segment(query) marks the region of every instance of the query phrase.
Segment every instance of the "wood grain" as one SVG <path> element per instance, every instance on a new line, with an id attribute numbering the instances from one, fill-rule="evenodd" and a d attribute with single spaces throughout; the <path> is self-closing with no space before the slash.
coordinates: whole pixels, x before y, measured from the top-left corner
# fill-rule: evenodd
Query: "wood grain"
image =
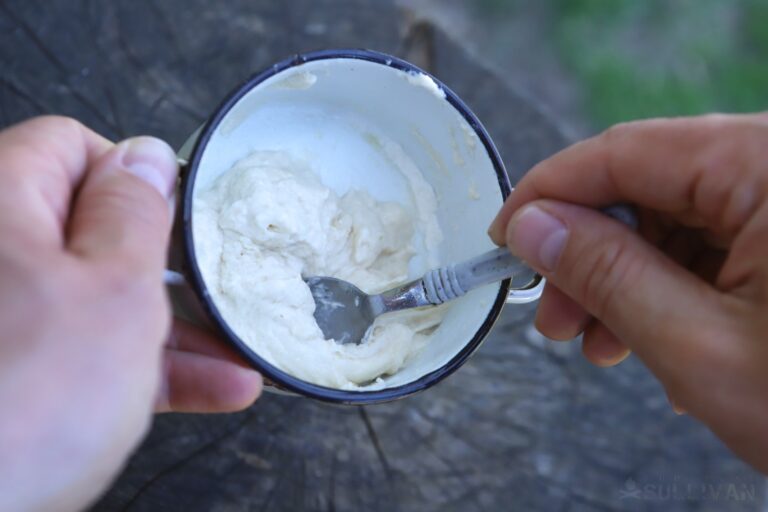
<path id="1" fill-rule="evenodd" d="M 661 389 L 638 362 L 631 359 L 615 369 L 599 370 L 582 361 L 576 344 L 555 344 L 541 338 L 531 327 L 532 306 L 509 307 L 481 350 L 458 373 L 431 390 L 399 402 L 363 408 L 336 407 L 301 399 L 267 395 L 245 413 L 217 416 L 166 415 L 157 418 L 149 436 L 93 511 L 412 511 L 537 510 L 578 511 L 629 510 L 744 511 L 761 510 L 766 487 L 762 478 L 730 455 L 708 431 L 692 419 L 672 414 Z M 432 71 L 466 100 L 489 128 L 514 179 L 565 144 L 555 122 L 486 67 L 439 30 L 382 0 L 205 1 L 201 0 L 20 0 L 0 2 L 0 123 L 3 127 L 32 115 L 51 112 L 77 117 L 110 138 L 152 133 L 179 146 L 231 88 L 252 73 L 295 52 L 332 47 L 367 47 L 410 58 Z M 718 496 L 699 490 L 706 486 L 723 491 Z M 742 494 L 725 495 L 731 485 Z"/>

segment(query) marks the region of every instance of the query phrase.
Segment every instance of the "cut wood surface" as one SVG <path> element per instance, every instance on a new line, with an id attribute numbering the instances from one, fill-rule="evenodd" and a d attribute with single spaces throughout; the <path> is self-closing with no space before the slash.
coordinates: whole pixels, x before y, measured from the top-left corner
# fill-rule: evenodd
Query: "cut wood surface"
<path id="1" fill-rule="evenodd" d="M 164 415 L 157 418 L 146 440 L 93 511 L 423 511 L 611 511 L 615 510 L 762 511 L 766 485 L 762 477 L 737 460 L 700 423 L 671 411 L 662 389 L 634 357 L 615 369 L 596 369 L 582 360 L 577 344 L 555 344 L 544 339 L 532 329 L 533 306 L 509 306 L 484 345 L 462 369 L 441 384 L 414 397 L 383 405 L 353 408 L 267 394 L 246 412 L 222 416 Z M 0 2 L 0 122 L 5 126 L 40 113 L 72 115 L 113 139 L 140 134 L 156 134 L 178 147 L 209 114 L 228 91 L 251 74 L 295 52 L 334 47 L 368 47 L 409 59 L 431 71 L 464 99 L 491 131 L 514 182 L 533 164 L 566 144 L 555 122 L 444 33 L 384 0 L 237 0 L 216 2 L 200 0 L 51 1 L 20 0 Z M 525 73 L 524 69 L 507 69 L 503 73 Z"/>

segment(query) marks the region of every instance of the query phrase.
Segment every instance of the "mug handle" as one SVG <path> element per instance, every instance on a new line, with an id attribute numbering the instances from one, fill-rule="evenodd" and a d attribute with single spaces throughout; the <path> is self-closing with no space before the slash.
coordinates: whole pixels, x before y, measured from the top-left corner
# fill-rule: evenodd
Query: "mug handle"
<path id="1" fill-rule="evenodd" d="M 163 275 L 163 280 L 170 296 L 173 315 L 203 327 L 213 327 L 204 309 L 198 296 L 189 280 L 187 272 L 187 263 L 183 248 L 183 227 L 180 220 L 181 214 L 177 198 L 177 206 L 171 233 L 171 241 L 168 256 L 168 263 Z M 187 156 L 189 151 L 190 143 L 188 142 L 179 152 L 177 159 L 181 176 L 186 172 L 188 164 Z M 195 136 L 190 139 L 194 140 Z"/>
<path id="2" fill-rule="evenodd" d="M 505 302 L 508 304 L 523 304 L 533 302 L 537 300 L 541 297 L 546 281 L 541 275 L 536 274 L 531 282 L 520 288 L 510 288 Z"/>
<path id="3" fill-rule="evenodd" d="M 169 248 L 167 258 L 167 267 L 164 271 L 163 278 L 164 284 L 168 287 L 181 287 L 192 288 L 186 276 L 186 259 L 182 248 L 183 228 L 181 224 L 180 197 L 183 191 L 178 183 L 176 189 L 175 196 L 172 200 L 175 202 L 174 213 L 172 221 Z M 187 157 L 188 150 L 182 148 L 177 155 L 176 160 L 179 170 L 179 177 L 182 178 L 186 174 L 189 163 Z"/>
<path id="4" fill-rule="evenodd" d="M 185 276 L 181 272 L 168 269 L 164 269 L 163 279 L 165 286 L 173 286 L 188 287 L 189 285 Z"/>
<path id="5" fill-rule="evenodd" d="M 179 184 L 177 184 L 174 200 L 175 205 L 172 223 L 167 263 L 167 267 L 164 271 L 163 278 L 164 284 L 168 287 L 182 287 L 191 288 L 190 284 L 185 274 L 186 260 L 181 247 L 183 235 L 182 233 L 180 203 L 180 195 L 184 193 Z M 186 173 L 189 162 L 187 158 L 188 151 L 182 148 L 177 155 L 176 160 L 179 170 L 179 177 L 182 178 Z"/>

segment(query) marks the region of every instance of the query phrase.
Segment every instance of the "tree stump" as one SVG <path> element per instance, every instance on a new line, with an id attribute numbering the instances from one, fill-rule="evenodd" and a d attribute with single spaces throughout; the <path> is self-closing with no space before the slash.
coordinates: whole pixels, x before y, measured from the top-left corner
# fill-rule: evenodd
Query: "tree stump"
<path id="1" fill-rule="evenodd" d="M 735 458 L 703 427 L 689 417 L 673 415 L 661 388 L 635 359 L 614 368 L 601 371 L 583 362 L 576 344 L 554 344 L 539 336 L 532 326 L 533 306 L 508 306 L 489 338 L 470 362 L 448 380 L 421 394 L 394 403 L 363 407 L 333 406 L 302 399 L 266 394 L 245 413 L 213 416 L 171 414 L 157 417 L 149 436 L 93 511 L 281 511 L 288 510 L 369 511 L 628 510 L 761 511 L 765 493 L 764 479 Z M 4 71 L 0 81 L 0 122 L 4 126 L 36 114 L 56 113 L 74 116 L 112 139 L 139 134 L 156 134 L 178 147 L 230 89 L 252 73 L 296 52 L 335 47 L 366 47 L 405 57 L 430 70 L 463 98 L 484 122 L 499 148 L 514 182 L 533 164 L 566 144 L 554 121 L 440 31 L 384 0 L 235 0 L 224 2 L 197 0 L 46 1 L 18 0 L 0 3 L 0 55 Z"/>

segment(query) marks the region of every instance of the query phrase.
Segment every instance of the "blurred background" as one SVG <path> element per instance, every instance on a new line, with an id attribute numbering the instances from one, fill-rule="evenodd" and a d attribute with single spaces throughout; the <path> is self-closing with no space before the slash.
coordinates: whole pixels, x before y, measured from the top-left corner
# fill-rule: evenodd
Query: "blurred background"
<path id="1" fill-rule="evenodd" d="M 715 111 L 742 112 L 765 110 L 768 102 L 768 3 L 764 0 L 553 0 L 545 1 L 515 0 L 400 0 L 421 15 L 433 20 L 477 55 L 497 67 L 505 80 L 543 103 L 565 126 L 573 137 L 586 135 L 620 121 L 657 116 L 689 115 Z"/>
<path id="2" fill-rule="evenodd" d="M 140 134 L 158 135 L 178 148 L 235 86 L 256 72 L 298 52 L 323 48 L 366 47 L 403 57 L 433 73 L 469 104 L 488 129 L 498 147 L 513 183 L 537 162 L 576 140 L 620 121 L 652 116 L 765 109 L 768 104 L 768 0 L 226 0 L 7 0 L 0 3 L 0 128 L 40 113 L 72 115 L 113 140 Z M 92 511 L 234 512 L 249 511 L 568 511 L 766 511 L 766 479 L 732 455 L 702 424 L 672 412 L 663 389 L 634 356 L 612 369 L 597 369 L 582 360 L 579 343 L 554 343 L 541 336 L 532 325 L 535 307 L 509 305 L 481 348 L 458 372 L 428 391 L 393 403 L 353 408 L 267 393 L 248 411 L 224 415 L 167 414 L 156 417 L 151 432 Z"/>

